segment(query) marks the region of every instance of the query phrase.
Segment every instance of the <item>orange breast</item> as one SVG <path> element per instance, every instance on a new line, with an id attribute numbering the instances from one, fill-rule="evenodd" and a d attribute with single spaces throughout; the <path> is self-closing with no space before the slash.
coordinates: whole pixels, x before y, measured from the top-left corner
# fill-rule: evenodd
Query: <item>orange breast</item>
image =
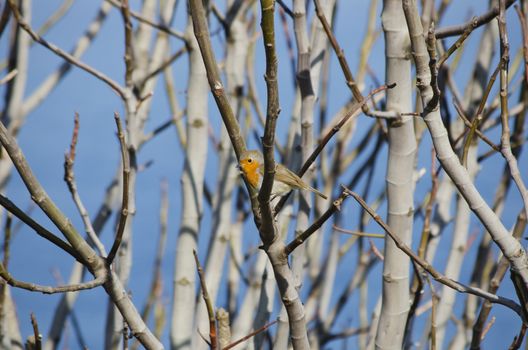
<path id="1" fill-rule="evenodd" d="M 240 167 L 243 172 L 245 177 L 252 187 L 258 189 L 260 184 L 259 185 L 260 175 L 258 170 L 258 166 L 257 162 L 247 163 L 249 162 L 241 162 L 241 163 Z"/>

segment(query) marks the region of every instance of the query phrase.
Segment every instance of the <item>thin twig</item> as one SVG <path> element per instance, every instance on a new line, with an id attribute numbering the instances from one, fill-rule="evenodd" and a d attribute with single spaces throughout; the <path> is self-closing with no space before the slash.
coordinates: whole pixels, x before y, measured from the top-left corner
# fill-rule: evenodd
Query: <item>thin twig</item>
<path id="1" fill-rule="evenodd" d="M 440 69 L 448 58 L 458 49 L 461 47 L 464 42 L 474 30 L 478 27 L 478 23 L 476 19 L 477 18 L 473 18 L 471 22 L 467 26 L 461 36 L 449 47 L 438 61 L 438 68 Z M 438 39 L 438 36 L 434 36 Z"/>
<path id="2" fill-rule="evenodd" d="M 358 231 L 350 230 L 339 227 L 333 224 L 332 228 L 337 231 L 340 232 L 355 236 L 363 237 L 378 238 L 385 238 L 386 235 L 384 234 L 370 233 Z"/>
<path id="3" fill-rule="evenodd" d="M 514 6 L 518 15 L 521 26 L 522 35 L 523 39 L 523 48 L 524 68 L 525 68 L 524 73 L 524 78 L 526 83 L 528 83 L 528 26 L 523 9 L 517 5 Z"/>
<path id="4" fill-rule="evenodd" d="M 343 50 L 338 43 L 332 31 L 332 29 L 322 10 L 319 0 L 314 0 L 316 14 L 320 21 L 336 54 L 348 86 L 357 102 L 362 102 L 364 98 L 363 97 L 360 90 L 355 81 L 350 68 L 344 54 Z M 369 109 L 367 105 L 363 104 L 361 106 L 364 113 L 367 114 Z"/>
<path id="5" fill-rule="evenodd" d="M 169 57 L 164 61 L 156 68 L 151 71 L 152 72 L 147 73 L 140 83 L 137 85 L 141 86 L 149 80 L 153 78 L 157 75 L 164 71 L 165 69 L 171 65 L 179 58 L 185 53 L 189 50 L 187 46 L 182 46 L 181 48 Z"/>
<path id="6" fill-rule="evenodd" d="M 28 33 L 31 37 L 34 40 L 54 53 L 68 62 L 78 67 L 109 85 L 122 99 L 127 99 L 127 94 L 126 90 L 113 80 L 103 73 L 84 63 L 79 60 L 72 55 L 59 48 L 59 47 L 47 41 L 37 34 L 24 19 L 14 0 L 8 0 L 12 11 L 20 27 Z"/>
<path id="7" fill-rule="evenodd" d="M 38 324 L 38 323 L 35 316 L 33 312 L 30 315 L 32 327 L 34 333 L 33 333 L 35 344 L 35 350 L 41 350 L 42 348 L 42 336 L 39 331 Z"/>
<path id="8" fill-rule="evenodd" d="M 30 227 L 40 236 L 49 241 L 75 258 L 76 260 L 81 261 L 80 255 L 66 242 L 62 240 L 39 224 L 26 214 L 26 212 L 18 207 L 10 200 L 6 197 L 0 194 L 0 205 L 4 208 L 11 213 L 21 221 Z"/>
<path id="9" fill-rule="evenodd" d="M 3 85 L 7 83 L 13 79 L 18 73 L 18 68 L 17 70 L 16 68 L 12 70 L 5 76 L 0 80 L 0 85 Z"/>
<path id="10" fill-rule="evenodd" d="M 130 16 L 134 18 L 140 22 L 147 24 L 163 32 L 181 40 L 185 41 L 185 35 L 182 33 L 164 24 L 157 23 L 149 19 L 142 16 L 138 13 L 130 10 Z M 106 0 L 114 6 L 120 8 L 121 6 L 120 1 L 112 0 Z"/>
<path id="11" fill-rule="evenodd" d="M 301 168 L 296 174 L 301 178 L 321 153 L 325 147 L 335 134 L 337 134 L 350 118 L 356 115 L 362 107 L 364 105 L 377 94 L 388 89 L 395 87 L 395 83 L 390 85 L 383 85 L 373 90 L 360 102 L 355 103 L 336 124 L 335 126 L 331 128 L 321 140 L 315 149 L 306 160 Z M 289 194 L 282 197 L 275 207 L 274 210 L 276 216 L 283 207 L 289 197 Z"/>
<path id="12" fill-rule="evenodd" d="M 297 247 L 303 243 L 315 232 L 336 212 L 340 210 L 342 202 L 349 196 L 344 190 L 339 197 L 334 201 L 322 216 L 318 219 L 308 228 L 303 232 L 295 237 L 285 248 L 286 255 L 290 255 Z"/>
<path id="13" fill-rule="evenodd" d="M 209 295 L 205 279 L 205 276 L 197 254 L 196 250 L 193 250 L 193 253 L 196 264 L 202 291 L 202 296 L 206 306 L 208 314 L 209 322 L 209 331 L 210 349 L 215 350 L 217 347 L 217 332 L 215 315 L 214 310 L 211 299 Z"/>
<path id="14" fill-rule="evenodd" d="M 133 46 L 133 31 L 129 6 L 128 0 L 121 0 L 120 8 L 123 19 L 124 24 L 125 44 L 125 53 L 124 57 L 125 65 L 125 83 L 128 88 L 133 88 L 133 79 L 132 75 L 134 70 L 135 58 Z"/>
<path id="15" fill-rule="evenodd" d="M 512 177 L 519 191 L 523 201 L 527 217 L 528 215 L 528 191 L 520 173 L 517 160 L 512 152 L 510 137 L 509 113 L 508 108 L 508 94 L 509 74 L 508 67 L 510 58 L 509 55 L 510 47 L 506 27 L 506 19 L 505 15 L 506 7 L 505 0 L 499 0 L 499 12 L 498 23 L 500 38 L 500 96 L 501 114 L 500 114 L 502 126 L 501 141 L 501 153 L 506 160 Z"/>
<path id="16" fill-rule="evenodd" d="M 482 119 L 482 115 L 484 108 L 492 87 L 500 70 L 500 62 L 491 76 L 487 86 L 476 113 L 474 117 L 472 122 L 463 147 L 462 163 L 467 169 L 467 159 L 470 146 L 472 142 L 473 136 L 477 129 L 479 124 Z"/>
<path id="17" fill-rule="evenodd" d="M 497 145 L 486 136 L 478 129 L 474 129 L 476 135 L 479 137 L 487 144 L 496 152 L 500 152 L 500 146 Z M 463 121 L 466 126 L 471 130 L 472 124 L 465 115 L 460 105 L 457 101 L 453 100 L 453 103 L 458 114 Z"/>
<path id="18" fill-rule="evenodd" d="M 345 191 L 355 199 L 390 237 L 395 242 L 396 246 L 400 249 L 433 277 L 437 281 L 459 292 L 471 294 L 484 298 L 489 301 L 503 305 L 509 308 L 523 319 L 521 305 L 510 299 L 492 294 L 481 289 L 465 285 L 460 282 L 453 280 L 440 273 L 428 262 L 424 259 L 420 257 L 396 235 L 392 232 L 391 228 L 383 221 L 375 211 L 371 209 L 365 201 L 357 194 L 345 188 Z"/>
<path id="19" fill-rule="evenodd" d="M 247 340 L 256 335 L 266 330 L 273 325 L 279 321 L 275 320 L 268 323 L 262 327 L 252 332 L 240 339 L 233 342 L 227 346 L 222 349 L 223 350 L 227 350 L 231 349 Z"/>
<path id="20" fill-rule="evenodd" d="M 122 160 L 122 173 L 123 181 L 121 210 L 120 213 L 119 222 L 113 245 L 107 257 L 107 264 L 111 265 L 122 241 L 123 236 L 128 216 L 129 188 L 130 162 L 129 160 L 128 149 L 118 113 L 116 112 L 114 116 L 117 128 L 120 145 Z"/>
<path id="21" fill-rule="evenodd" d="M 56 286 L 56 287 L 40 285 L 17 280 L 4 268 L 3 264 L 0 264 L 0 275 L 7 283 L 13 287 L 24 289 L 30 291 L 36 292 L 40 292 L 44 294 L 53 294 L 58 293 L 73 292 L 83 290 L 92 289 L 102 285 L 106 282 L 107 279 L 106 276 L 101 277 L 88 282 L 81 283 L 72 285 Z"/>
<path id="22" fill-rule="evenodd" d="M 106 256 L 106 250 L 99 238 L 94 229 L 88 212 L 81 199 L 77 188 L 73 166 L 75 161 L 76 151 L 76 147 L 78 140 L 79 130 L 80 126 L 79 121 L 79 114 L 76 112 L 74 116 L 74 125 L 69 153 L 65 153 L 64 170 L 64 179 L 72 196 L 74 202 L 81 216 L 87 235 L 99 252 L 100 256 Z"/>
<path id="23" fill-rule="evenodd" d="M 499 6 L 496 6 L 487 12 L 477 17 L 472 18 L 471 20 L 465 23 L 461 24 L 438 29 L 435 33 L 436 38 L 440 39 L 463 34 L 466 29 L 470 26 L 473 26 L 475 21 L 477 28 L 489 22 L 493 19 L 498 16 L 499 12 Z M 506 4 L 506 8 L 510 7 L 516 0 L 507 0 Z"/>

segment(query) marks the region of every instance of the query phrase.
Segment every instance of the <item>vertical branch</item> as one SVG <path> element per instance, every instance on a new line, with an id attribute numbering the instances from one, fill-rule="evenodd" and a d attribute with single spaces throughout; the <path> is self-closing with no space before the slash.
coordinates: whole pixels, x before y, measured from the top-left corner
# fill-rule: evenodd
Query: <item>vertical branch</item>
<path id="1" fill-rule="evenodd" d="M 206 305 L 208 315 L 209 323 L 209 331 L 210 349 L 215 350 L 217 347 L 217 331 L 215 315 L 213 303 L 209 295 L 205 279 L 204 273 L 198 258 L 197 252 L 193 249 L 193 253 L 199 277 L 202 292 L 202 296 L 204 301 Z"/>
<path id="2" fill-rule="evenodd" d="M 274 146 L 276 122 L 279 112 L 279 101 L 277 75 L 277 66 L 278 62 L 276 54 L 275 39 L 274 16 L 275 0 L 261 0 L 261 6 L 262 16 L 261 21 L 266 59 L 266 70 L 265 77 L 267 89 L 267 106 L 265 127 L 262 139 L 262 145 L 264 161 L 264 175 L 260 191 L 258 197 L 262 218 L 262 224 L 259 230 L 264 244 L 269 245 L 275 238 L 275 229 L 273 225 L 273 217 L 269 201 L 275 174 Z"/>
<path id="3" fill-rule="evenodd" d="M 36 350 L 41 350 L 42 348 L 42 336 L 39 331 L 38 323 L 34 314 L 35 313 L 31 313 L 30 317 L 33 330 L 33 335 L 34 347 L 32 347 Z"/>
<path id="4" fill-rule="evenodd" d="M 125 83 L 128 88 L 132 88 L 133 84 L 132 75 L 134 71 L 134 63 L 133 40 L 133 31 L 128 0 L 121 0 L 121 12 L 123 19 L 124 25 L 125 41 L 125 53 L 124 57 L 125 63 Z"/>
<path id="5" fill-rule="evenodd" d="M 118 227 L 116 233 L 114 242 L 108 255 L 106 260 L 108 265 L 111 265 L 116 255 L 123 238 L 128 216 L 129 206 L 128 208 L 129 198 L 129 187 L 130 165 L 128 149 L 125 139 L 118 113 L 115 113 L 114 116 L 117 128 L 122 160 L 122 173 L 123 183 L 122 196 L 121 211 L 120 211 Z"/>
<path id="6" fill-rule="evenodd" d="M 500 94 L 501 116 L 502 131 L 501 136 L 501 152 L 508 164 L 512 178 L 517 186 L 523 200 L 525 211 L 528 217 L 528 191 L 519 170 L 517 160 L 512 152 L 510 140 L 510 133 L 508 102 L 508 76 L 509 54 L 509 42 L 506 27 L 505 11 L 506 5 L 505 0 L 499 0 L 499 13 L 498 22 L 500 38 L 500 57 L 501 62 L 500 67 Z"/>
<path id="7" fill-rule="evenodd" d="M 519 273 L 525 285 L 528 286 L 528 260 L 525 249 L 511 236 L 498 217 L 485 202 L 451 148 L 445 128 L 442 122 L 438 106 L 429 105 L 434 93 L 430 85 L 431 77 L 428 65 L 428 57 L 417 7 L 415 0 L 403 0 L 403 7 L 411 40 L 413 57 L 416 65 L 417 83 L 423 105 L 428 107 L 423 117 L 430 132 L 439 160 L 446 172 L 452 179 L 461 194 L 468 203 L 472 210 L 488 230 L 496 243 L 512 265 L 513 269 Z"/>
<path id="8" fill-rule="evenodd" d="M 413 203 L 414 185 L 413 177 L 416 149 L 416 142 L 412 117 L 405 116 L 400 119 L 391 120 L 388 124 L 388 153 L 387 170 L 385 179 L 387 188 L 387 222 L 393 231 L 405 244 L 410 245 L 412 237 L 414 207 Z M 376 346 L 381 349 L 403 346 L 403 339 L 406 321 L 409 310 L 409 258 L 400 250 L 392 239 L 386 236 L 385 241 L 383 271 L 383 284 L 382 305 L 376 338 Z M 410 43 L 401 5 L 401 1 L 384 0 L 382 16 L 382 22 L 384 33 L 386 49 L 385 63 L 386 67 L 385 82 L 397 83 L 395 87 L 387 91 L 387 111 L 402 113 L 413 109 L 412 99 L 411 62 L 408 54 Z"/>

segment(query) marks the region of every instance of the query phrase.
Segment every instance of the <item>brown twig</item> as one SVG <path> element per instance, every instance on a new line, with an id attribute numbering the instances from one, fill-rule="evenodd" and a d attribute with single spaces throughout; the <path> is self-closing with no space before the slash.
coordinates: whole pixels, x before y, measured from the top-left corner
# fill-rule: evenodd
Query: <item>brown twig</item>
<path id="1" fill-rule="evenodd" d="M 208 292 L 204 273 L 201 264 L 200 264 L 196 250 L 193 250 L 193 253 L 196 264 L 202 291 L 202 296 L 206 306 L 208 314 L 209 322 L 209 334 L 210 346 L 212 350 L 215 350 L 217 347 L 217 332 L 215 315 L 214 310 L 211 299 Z"/>
<path id="2" fill-rule="evenodd" d="M 362 102 L 364 99 L 359 88 L 356 83 L 344 54 L 343 50 L 338 43 L 332 31 L 332 29 L 325 16 L 320 5 L 319 0 L 314 0 L 316 14 L 320 21 L 336 54 L 342 70 L 345 77 L 347 86 L 348 86 L 357 102 Z M 361 106 L 364 113 L 369 115 L 369 109 L 366 104 L 362 104 Z"/>
<path id="3" fill-rule="evenodd" d="M 333 224 L 332 228 L 337 231 L 340 232 L 355 236 L 363 237 L 378 238 L 385 238 L 385 234 L 370 233 L 359 231 L 350 230 L 339 227 Z"/>
<path id="4" fill-rule="evenodd" d="M 474 130 L 476 135 L 479 137 L 487 144 L 496 152 L 500 152 L 500 146 L 497 145 L 481 132 L 479 129 L 475 128 Z M 470 128 L 471 130 L 472 124 L 465 115 L 459 103 L 455 100 L 453 100 L 453 103 L 458 114 L 463 121 L 466 127 Z"/>
<path id="5" fill-rule="evenodd" d="M 345 191 L 357 201 L 389 236 L 393 240 L 397 247 L 430 274 L 435 280 L 459 292 L 471 294 L 484 298 L 489 301 L 503 305 L 509 308 L 522 318 L 522 313 L 521 306 L 514 301 L 510 299 L 498 296 L 480 289 L 465 285 L 449 278 L 439 272 L 428 262 L 424 259 L 420 257 L 396 235 L 392 232 L 391 228 L 383 221 L 375 211 L 371 209 L 363 199 L 357 194 L 345 188 Z"/>
<path id="6" fill-rule="evenodd" d="M 120 8 L 123 19 L 124 24 L 125 44 L 125 53 L 124 57 L 125 65 L 125 83 L 128 88 L 132 88 L 133 86 L 132 73 L 133 75 L 135 61 L 133 45 L 133 31 L 129 6 L 128 0 L 121 0 Z"/>
<path id="7" fill-rule="evenodd" d="M 461 47 L 464 42 L 474 30 L 478 27 L 478 23 L 476 18 L 474 17 L 464 30 L 461 36 L 449 47 L 438 61 L 437 67 L 440 69 L 448 58 L 458 49 Z M 438 39 L 438 36 L 434 36 Z"/>
<path id="8" fill-rule="evenodd" d="M 107 280 L 106 276 L 101 277 L 88 282 L 81 283 L 72 285 L 56 286 L 57 287 L 45 286 L 21 281 L 14 279 L 8 271 L 4 268 L 3 264 L 0 264 L 0 275 L 7 283 L 13 287 L 24 289 L 29 291 L 40 292 L 44 294 L 52 294 L 70 292 L 91 289 L 95 288 L 104 284 Z"/>
<path id="9" fill-rule="evenodd" d="M 336 124 L 336 125 L 331 128 L 321 140 L 315 149 L 306 160 L 301 168 L 297 173 L 299 177 L 303 176 L 305 172 L 309 169 L 314 162 L 334 135 L 338 133 L 344 125 L 348 122 L 350 118 L 357 114 L 363 106 L 377 94 L 388 89 L 395 87 L 395 83 L 390 85 L 383 85 L 373 90 L 360 102 L 355 103 Z M 274 210 L 276 216 L 283 207 L 289 197 L 289 194 L 282 197 L 275 207 Z"/>
<path id="10" fill-rule="evenodd" d="M 159 64 L 159 66 L 148 73 L 143 77 L 141 82 L 137 85 L 141 86 L 154 77 L 162 72 L 168 67 L 171 65 L 185 53 L 189 50 L 187 46 L 183 46 L 173 54 L 166 59 L 166 60 Z"/>
<path id="11" fill-rule="evenodd" d="M 480 344 L 482 339 L 482 335 L 485 328 L 485 323 L 492 307 L 491 301 L 485 300 L 480 309 L 480 311 L 473 327 L 473 332 L 470 349 L 480 349 Z M 508 260 L 503 255 L 496 265 L 494 274 L 491 279 L 488 291 L 491 293 L 496 293 L 500 285 L 500 284 L 508 270 L 509 266 Z M 518 239 L 521 237 L 526 227 L 527 220 L 523 209 L 518 216 L 513 231 L 512 235 Z"/>
<path id="12" fill-rule="evenodd" d="M 64 170 L 64 179 L 72 196 L 74 202 L 81 216 L 88 237 L 97 249 L 101 256 L 106 256 L 106 251 L 104 246 L 97 235 L 93 227 L 88 213 L 82 201 L 78 192 L 73 168 L 76 154 L 76 147 L 78 140 L 80 124 L 79 121 L 79 114 L 76 112 L 74 116 L 74 125 L 69 153 L 65 153 Z"/>
<path id="13" fill-rule="evenodd" d="M 149 19 L 142 16 L 138 13 L 130 10 L 130 16 L 134 18 L 140 22 L 147 24 L 163 32 L 181 40 L 185 41 L 185 35 L 182 33 L 164 24 L 157 23 Z M 120 1 L 112 0 L 105 0 L 109 2 L 114 6 L 120 8 L 121 6 Z"/>
<path id="14" fill-rule="evenodd" d="M 508 106 L 508 93 L 509 75 L 510 47 L 507 33 L 505 12 L 506 8 L 505 0 L 499 0 L 499 13 L 498 22 L 500 41 L 500 102 L 501 110 L 500 117 L 502 126 L 501 139 L 501 153 L 507 162 L 510 173 L 520 193 L 527 216 L 528 216 L 528 190 L 523 180 L 518 167 L 518 163 L 512 151 L 510 136 L 511 136 L 509 120 L 510 116 Z"/>
<path id="15" fill-rule="evenodd" d="M 498 16 L 499 12 L 499 6 L 496 6 L 487 12 L 477 17 L 472 18 L 471 20 L 465 23 L 458 25 L 451 26 L 438 29 L 435 33 L 436 38 L 440 39 L 463 34 L 467 28 L 476 24 L 475 29 L 489 22 L 493 19 Z M 516 0 L 507 0 L 506 8 L 510 7 Z"/>
<path id="16" fill-rule="evenodd" d="M 130 164 L 127 145 L 125 141 L 124 133 L 122 127 L 117 111 L 114 115 L 118 133 L 118 137 L 120 145 L 122 160 L 122 175 L 123 179 L 122 200 L 119 222 L 114 242 L 106 260 L 108 265 L 111 265 L 122 241 L 123 236 L 128 216 L 129 187 Z"/>
<path id="17" fill-rule="evenodd" d="M 4 208 L 11 213 L 21 221 L 30 227 L 40 236 L 49 241 L 75 258 L 76 260 L 81 261 L 80 255 L 68 244 L 36 222 L 10 200 L 6 197 L 0 194 L 0 205 Z"/>
<path id="18" fill-rule="evenodd" d="M 259 226 L 259 232 L 264 245 L 269 245 L 275 240 L 275 234 L 274 219 L 270 204 L 270 197 L 274 181 L 276 166 L 274 156 L 274 146 L 276 123 L 280 112 L 278 82 L 277 78 L 278 72 L 278 60 L 276 52 L 275 39 L 275 25 L 274 16 L 275 4 L 273 0 L 262 0 L 261 5 L 262 17 L 261 22 L 266 60 L 266 69 L 265 76 L 267 95 L 266 119 L 262 141 L 262 150 L 264 161 L 264 175 L 258 196 L 258 200 L 260 208 L 261 222 Z"/>
<path id="19" fill-rule="evenodd" d="M 303 232 L 295 237 L 285 248 L 286 255 L 290 255 L 297 247 L 303 243 L 315 232 L 336 212 L 340 210 L 342 202 L 349 196 L 343 191 L 339 197 L 334 201 L 322 216 L 318 219 L 308 228 Z"/>
<path id="20" fill-rule="evenodd" d="M 515 336 L 513 341 L 508 350 L 514 350 L 518 349 L 522 346 L 523 340 L 525 336 L 527 328 L 527 325 L 523 323 L 522 325 L 521 323 L 521 328 L 518 335 Z"/>
<path id="21" fill-rule="evenodd" d="M 431 350 L 435 350 L 437 349 L 436 334 L 437 325 L 436 327 L 437 310 L 437 307 L 439 299 L 438 295 L 436 293 L 434 286 L 431 282 L 431 280 L 428 275 L 427 277 L 426 275 L 426 280 L 428 284 L 431 291 L 432 298 L 431 313 L 430 338 L 431 342 L 430 347 L 431 345 Z"/>
<path id="22" fill-rule="evenodd" d="M 275 320 L 268 323 L 262 327 L 252 332 L 240 339 L 233 342 L 227 346 L 222 349 L 223 350 L 227 350 L 231 349 L 247 340 L 256 335 L 266 330 L 273 325 L 279 321 Z"/>
<path id="23" fill-rule="evenodd" d="M 470 145 L 471 145 L 473 137 L 482 119 L 482 115 L 484 108 L 492 87 L 500 70 L 500 62 L 491 76 L 487 86 L 476 113 L 473 119 L 464 144 L 463 151 L 462 159 L 462 163 L 467 169 L 467 159 Z"/>
<path id="24" fill-rule="evenodd" d="M 32 327 L 34 333 L 33 333 L 35 344 L 35 350 L 41 350 L 42 348 L 42 336 L 39 331 L 38 324 L 38 323 L 35 316 L 33 312 L 30 315 Z"/>
<path id="25" fill-rule="evenodd" d="M 523 9 L 517 5 L 514 5 L 515 8 L 519 18 L 523 40 L 523 47 L 524 71 L 524 78 L 526 83 L 528 83 L 528 26 Z"/>
<path id="26" fill-rule="evenodd" d="M 10 247 L 12 228 L 12 216 L 9 212 L 6 216 L 4 227 L 3 257 L 3 265 L 7 269 L 9 264 L 10 252 Z M 0 280 L 0 324 L 6 324 L 4 323 L 7 314 L 6 310 L 7 310 L 6 306 L 7 286 L 4 280 Z M 2 327 L 3 331 L 6 329 Z"/>
<path id="27" fill-rule="evenodd" d="M 78 67 L 109 85 L 122 99 L 127 99 L 127 94 L 126 90 L 113 80 L 103 73 L 84 63 L 79 60 L 72 55 L 64 51 L 57 46 L 47 41 L 37 34 L 24 19 L 14 0 L 8 0 L 11 9 L 20 27 L 29 34 L 30 37 L 37 42 L 54 53 L 68 62 Z"/>

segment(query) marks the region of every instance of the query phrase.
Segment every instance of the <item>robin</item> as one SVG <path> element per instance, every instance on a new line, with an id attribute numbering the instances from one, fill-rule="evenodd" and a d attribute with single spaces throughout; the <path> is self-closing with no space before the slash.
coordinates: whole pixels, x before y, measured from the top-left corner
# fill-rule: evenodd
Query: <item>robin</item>
<path id="1" fill-rule="evenodd" d="M 290 192 L 291 190 L 298 189 L 308 190 L 327 200 L 327 196 L 305 183 L 301 178 L 282 164 L 276 163 L 276 169 L 271 196 L 282 196 Z M 241 154 L 239 162 L 239 167 L 243 175 L 252 187 L 260 191 L 264 173 L 264 163 L 262 154 L 256 150 L 247 150 Z"/>

